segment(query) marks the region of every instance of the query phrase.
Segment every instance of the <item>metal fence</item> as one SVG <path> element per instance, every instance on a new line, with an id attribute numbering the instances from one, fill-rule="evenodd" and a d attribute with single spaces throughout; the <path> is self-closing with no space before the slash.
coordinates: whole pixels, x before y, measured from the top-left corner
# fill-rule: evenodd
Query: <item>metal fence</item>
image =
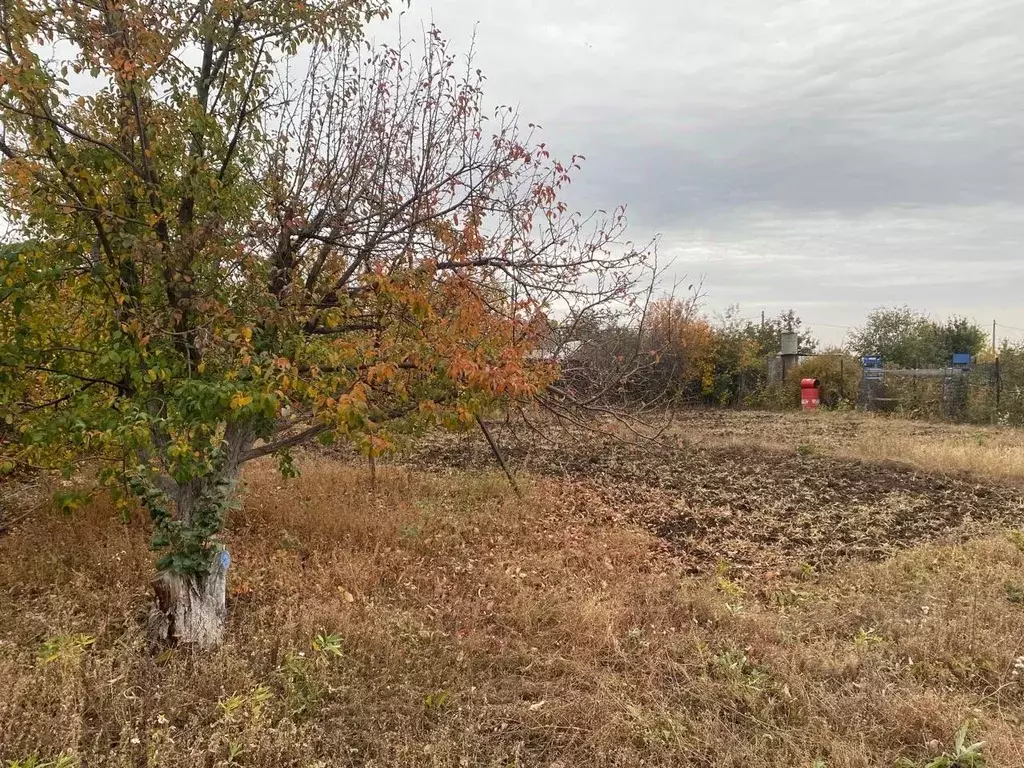
<path id="1" fill-rule="evenodd" d="M 879 376 L 861 376 L 857 405 L 866 410 L 892 412 L 910 417 L 979 423 L 1024 424 L 1024 366 L 1017 360 L 1006 366 L 998 357 L 994 362 L 976 364 L 967 368 L 904 369 L 884 369 Z"/>
<path id="2" fill-rule="evenodd" d="M 805 375 L 821 381 L 820 397 L 823 408 L 850 408 L 891 413 L 910 418 L 989 424 L 1024 426 L 1024 350 L 1010 349 L 993 361 L 958 367 L 902 369 L 895 368 L 865 369 L 857 359 L 845 354 L 801 355 L 788 370 L 778 357 L 768 357 L 739 371 L 717 370 L 711 384 L 682 376 L 670 392 L 666 402 L 679 407 L 712 407 L 775 409 L 798 408 L 800 403 L 799 379 Z"/>

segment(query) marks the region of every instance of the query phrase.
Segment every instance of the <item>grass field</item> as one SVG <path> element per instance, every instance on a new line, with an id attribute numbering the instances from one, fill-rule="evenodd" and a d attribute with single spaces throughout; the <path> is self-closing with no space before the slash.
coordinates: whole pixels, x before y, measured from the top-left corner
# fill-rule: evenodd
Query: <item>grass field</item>
<path id="1" fill-rule="evenodd" d="M 905 462 L 923 469 L 944 472 L 967 472 L 980 476 L 1024 484 L 1024 432 L 1018 429 L 905 420 L 852 412 L 821 412 L 816 414 L 725 411 L 683 412 L 676 416 L 673 432 L 703 443 L 755 445 L 771 448 L 791 449 L 806 447 L 834 455 L 856 459 Z"/>
<path id="2" fill-rule="evenodd" d="M 212 655 L 147 651 L 142 630 L 152 558 L 143 521 L 121 522 L 102 499 L 68 517 L 35 507 L 0 539 L 0 758 L 18 765 L 115 766 L 739 766 L 922 766 L 1008 766 L 1024 765 L 1024 444 L 1018 431 L 916 424 L 835 413 L 818 416 L 708 412 L 683 415 L 659 445 L 643 447 L 583 435 L 546 445 L 505 442 L 526 496 L 517 498 L 475 438 L 438 438 L 398 463 L 380 467 L 375 489 L 364 466 L 328 456 L 307 456 L 301 479 L 282 481 L 269 463 L 250 467 L 244 503 L 224 536 L 232 555 L 229 641 Z M 964 727 L 968 743 L 985 740 L 976 763 L 953 758 L 955 733 Z"/>

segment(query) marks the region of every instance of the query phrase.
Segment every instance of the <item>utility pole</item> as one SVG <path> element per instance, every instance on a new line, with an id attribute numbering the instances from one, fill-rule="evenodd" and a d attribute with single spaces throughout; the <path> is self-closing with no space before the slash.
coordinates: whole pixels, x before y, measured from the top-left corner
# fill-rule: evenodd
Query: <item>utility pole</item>
<path id="1" fill-rule="evenodd" d="M 996 320 L 993 320 L 992 329 L 992 350 L 994 354 L 996 351 L 996 333 L 997 333 L 996 329 L 997 327 Z"/>
<path id="2" fill-rule="evenodd" d="M 762 332 L 764 330 L 765 322 L 765 312 L 763 309 L 761 312 L 761 328 Z"/>

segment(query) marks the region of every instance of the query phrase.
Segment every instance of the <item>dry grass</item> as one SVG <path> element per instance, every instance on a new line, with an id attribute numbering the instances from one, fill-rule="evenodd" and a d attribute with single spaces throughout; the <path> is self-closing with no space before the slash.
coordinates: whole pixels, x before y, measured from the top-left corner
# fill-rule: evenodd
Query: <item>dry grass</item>
<path id="1" fill-rule="evenodd" d="M 0 539 L 0 759 L 68 757 L 81 766 L 594 766 L 884 766 L 903 756 L 920 762 L 944 750 L 963 721 L 987 741 L 989 766 L 1024 765 L 1024 740 L 1020 735 L 1024 683 L 1014 673 L 1014 660 L 1024 654 L 1024 605 L 1016 603 L 1024 552 L 1006 536 L 955 547 L 921 547 L 882 563 L 765 584 L 755 594 L 722 575 L 693 578 L 662 553 L 651 535 L 609 515 L 556 506 L 555 479 L 533 479 L 525 502 L 509 494 L 500 475 L 459 473 L 443 476 L 385 469 L 377 492 L 368 488 L 365 470 L 322 459 L 307 462 L 301 480 L 281 482 L 265 464 L 250 471 L 245 507 L 233 520 L 227 540 L 233 555 L 230 640 L 208 658 L 179 651 L 154 657 L 145 651 L 139 620 L 148 602 L 146 577 L 151 566 L 144 523 L 121 524 L 102 502 L 69 519 L 41 511 Z"/>
<path id="2" fill-rule="evenodd" d="M 852 412 L 782 413 L 732 411 L 683 412 L 677 416 L 674 432 L 698 443 L 758 445 L 771 449 L 808 449 L 845 458 L 909 463 L 924 470 L 971 474 L 997 480 L 1024 483 L 1024 431 L 1010 427 L 963 425 L 916 421 Z"/>

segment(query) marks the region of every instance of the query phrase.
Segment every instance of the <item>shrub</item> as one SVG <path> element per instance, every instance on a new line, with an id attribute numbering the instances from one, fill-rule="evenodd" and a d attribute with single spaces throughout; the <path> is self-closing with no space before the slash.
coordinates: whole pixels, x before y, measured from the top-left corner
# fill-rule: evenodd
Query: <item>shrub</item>
<path id="1" fill-rule="evenodd" d="M 814 378 L 820 381 L 820 397 L 822 406 L 828 408 L 839 408 L 848 403 L 856 401 L 861 374 L 860 365 L 856 359 L 843 353 L 826 352 L 806 360 L 790 372 L 783 387 L 785 399 L 796 407 L 800 402 L 800 380 L 806 378 Z"/>

